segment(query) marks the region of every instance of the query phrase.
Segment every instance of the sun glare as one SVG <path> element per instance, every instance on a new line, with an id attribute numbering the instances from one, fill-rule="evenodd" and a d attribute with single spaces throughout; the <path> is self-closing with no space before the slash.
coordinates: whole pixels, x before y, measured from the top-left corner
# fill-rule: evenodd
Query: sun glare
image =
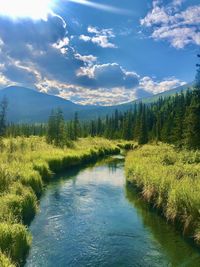
<path id="1" fill-rule="evenodd" d="M 21 18 L 29 18 L 37 20 L 38 19 L 46 19 L 49 12 L 50 13 L 51 11 L 53 0 L 4 0 L 0 0 L 0 15 L 2 16 L 6 16 L 10 17 L 14 19 Z"/>

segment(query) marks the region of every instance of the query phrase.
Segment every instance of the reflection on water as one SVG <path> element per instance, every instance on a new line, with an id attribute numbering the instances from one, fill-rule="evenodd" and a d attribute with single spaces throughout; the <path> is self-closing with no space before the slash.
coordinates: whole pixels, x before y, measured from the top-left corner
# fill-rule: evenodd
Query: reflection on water
<path id="1" fill-rule="evenodd" d="M 136 210 L 141 219 L 144 226 L 148 228 L 151 233 L 156 241 L 160 244 L 163 251 L 167 256 L 172 266 L 188 266 L 195 267 L 200 266 L 200 253 L 199 249 L 195 248 L 194 244 L 183 238 L 178 230 L 176 230 L 174 226 L 170 225 L 161 217 L 154 210 L 150 210 L 148 205 L 138 196 L 138 192 L 128 183 L 126 186 L 126 197 Z"/>
<path id="2" fill-rule="evenodd" d="M 28 267 L 83 267 L 87 266 L 96 267 L 130 267 L 138 266 L 145 267 L 186 266 L 190 267 L 200 266 L 200 257 L 198 251 L 184 241 L 174 229 L 165 223 L 163 219 L 147 209 L 144 203 L 140 201 L 138 197 L 130 187 L 126 186 L 124 174 L 123 158 L 108 158 L 104 161 L 99 162 L 94 166 L 90 166 L 82 170 L 80 169 L 73 170 L 64 175 L 48 186 L 44 195 L 41 201 L 41 211 L 35 218 L 30 228 L 33 235 L 33 244 L 26 265 Z"/>

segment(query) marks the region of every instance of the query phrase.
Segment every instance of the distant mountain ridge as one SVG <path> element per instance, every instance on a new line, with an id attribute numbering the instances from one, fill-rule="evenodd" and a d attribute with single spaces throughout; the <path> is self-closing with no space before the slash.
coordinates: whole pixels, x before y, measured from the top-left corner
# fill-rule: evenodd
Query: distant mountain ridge
<path id="1" fill-rule="evenodd" d="M 182 90 L 183 92 L 187 90 L 187 89 L 192 87 L 193 85 L 193 83 L 189 83 L 184 85 L 183 85 L 167 91 L 165 91 L 161 93 L 154 95 L 150 97 L 145 98 L 142 100 L 145 104 L 146 103 L 150 102 L 151 103 L 159 99 L 159 97 L 166 97 L 174 95 L 177 93 L 181 93 Z"/>
<path id="2" fill-rule="evenodd" d="M 103 117 L 112 113 L 117 109 L 120 111 L 125 111 L 133 107 L 133 104 L 142 101 L 146 103 L 151 103 L 155 101 L 160 97 L 163 97 L 176 94 L 187 89 L 192 84 L 188 84 L 160 94 L 145 98 L 140 99 L 127 103 L 119 105 L 113 106 L 109 106 L 79 105 L 72 102 L 68 100 L 55 96 L 44 93 L 39 92 L 35 90 L 22 87 L 15 86 L 11 86 L 4 89 L 0 90 L 0 102 L 5 96 L 8 101 L 8 111 L 7 118 L 9 122 L 18 123 L 39 123 L 46 122 L 52 110 L 58 108 L 62 109 L 65 119 L 69 120 L 73 118 L 75 112 L 78 112 L 80 119 L 93 119 L 99 117 L 97 116 Z"/>
<path id="3" fill-rule="evenodd" d="M 8 101 L 8 118 L 9 122 L 25 123 L 38 122 L 46 122 L 52 110 L 52 109 L 61 108 L 63 112 L 66 119 L 71 119 L 76 111 L 85 110 L 87 106 L 78 105 L 72 102 L 59 97 L 50 95 L 43 93 L 30 89 L 22 87 L 15 86 L 11 86 L 4 89 L 0 90 L 0 100 L 2 100 L 5 96 Z M 94 106 L 89 106 L 91 110 Z"/>

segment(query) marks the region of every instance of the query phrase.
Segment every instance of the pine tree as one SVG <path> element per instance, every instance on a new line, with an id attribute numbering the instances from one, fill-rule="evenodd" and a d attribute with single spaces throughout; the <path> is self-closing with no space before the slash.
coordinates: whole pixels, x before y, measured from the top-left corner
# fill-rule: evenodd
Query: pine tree
<path id="1" fill-rule="evenodd" d="M 61 110 L 59 109 L 56 111 L 52 110 L 51 114 L 48 121 L 47 135 L 46 138 L 48 143 L 53 144 L 57 146 L 64 146 L 65 142 L 66 142 L 65 125 L 63 114 Z"/>
<path id="2" fill-rule="evenodd" d="M 78 113 L 76 112 L 74 116 L 73 127 L 74 129 L 73 140 L 77 140 L 79 136 L 80 132 L 79 133 L 80 129 L 80 126 L 78 117 Z"/>
<path id="3" fill-rule="evenodd" d="M 97 123 L 97 135 L 100 136 L 102 135 L 103 131 L 103 126 L 101 118 L 99 116 Z"/>
<path id="4" fill-rule="evenodd" d="M 0 136 L 4 136 L 6 133 L 6 126 L 7 126 L 6 122 L 6 118 L 8 106 L 8 102 L 6 98 L 4 98 L 0 104 Z"/>
<path id="5" fill-rule="evenodd" d="M 185 133 L 185 141 L 187 146 L 191 149 L 200 149 L 200 64 L 197 64 L 197 71 L 195 81 L 195 88 L 193 92 L 192 91 L 192 96 L 191 100 L 190 105 L 187 109 L 185 122 L 186 126 Z M 198 55 L 198 58 L 200 58 L 200 55 Z"/>
<path id="6" fill-rule="evenodd" d="M 55 139 L 54 141 L 56 146 L 58 146 L 63 147 L 65 143 L 66 139 L 65 132 L 65 125 L 64 118 L 62 110 L 58 109 L 56 115 L 56 119 L 55 124 L 56 122 L 56 134 Z"/>
<path id="7" fill-rule="evenodd" d="M 123 139 L 128 140 L 132 140 L 133 138 L 133 129 L 132 114 L 130 110 L 129 112 L 127 112 L 124 118 L 123 129 Z"/>
<path id="8" fill-rule="evenodd" d="M 162 123 L 162 116 L 160 111 L 158 111 L 156 118 L 155 131 L 156 135 L 155 137 L 156 141 L 160 141 L 162 140 L 161 137 Z"/>
<path id="9" fill-rule="evenodd" d="M 179 145 L 177 146 L 182 146 L 183 144 L 183 132 L 185 113 L 185 101 L 183 92 L 181 92 L 181 95 L 177 96 L 176 97 L 175 104 L 176 102 L 174 109 L 175 112 L 173 130 L 172 135 L 172 139 L 173 143 Z M 171 122 L 172 124 L 172 121 Z"/>
<path id="10" fill-rule="evenodd" d="M 200 90 L 198 90 L 196 89 L 193 93 L 193 95 L 191 103 L 187 110 L 186 115 L 185 124 L 186 122 L 185 136 L 185 140 L 186 146 L 191 149 L 200 149 Z"/>
<path id="11" fill-rule="evenodd" d="M 200 63 L 196 64 L 197 70 L 195 80 L 195 87 L 200 90 L 200 64 L 198 64 Z M 199 58 L 200 58 L 200 54 L 196 56 L 198 57 Z"/>
<path id="12" fill-rule="evenodd" d="M 146 107 L 147 106 L 143 105 L 142 110 L 140 121 L 140 129 L 139 133 L 138 144 L 142 145 L 147 143 L 148 141 L 148 131 L 147 127 L 146 112 Z"/>
<path id="13" fill-rule="evenodd" d="M 56 128 L 55 119 L 55 112 L 53 109 L 50 116 L 49 115 L 48 126 L 46 139 L 48 143 L 53 144 L 53 143 L 55 139 Z"/>

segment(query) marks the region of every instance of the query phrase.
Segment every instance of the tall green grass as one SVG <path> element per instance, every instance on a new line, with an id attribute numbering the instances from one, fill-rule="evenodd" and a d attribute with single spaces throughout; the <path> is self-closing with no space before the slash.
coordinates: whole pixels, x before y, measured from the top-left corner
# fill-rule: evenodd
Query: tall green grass
<path id="1" fill-rule="evenodd" d="M 125 165 L 127 180 L 132 183 L 140 189 L 143 198 L 160 210 L 167 220 L 177 224 L 178 226 L 182 228 L 184 234 L 191 236 L 200 244 L 200 163 L 200 151 L 176 151 L 173 146 L 162 144 L 157 145 L 146 145 L 128 154 Z"/>
<path id="2" fill-rule="evenodd" d="M 15 267 L 15 265 L 11 262 L 10 258 L 9 258 L 6 256 L 1 252 L 0 253 L 0 266 L 3 267 Z"/>
<path id="3" fill-rule="evenodd" d="M 27 253 L 30 246 L 31 239 L 30 235 L 27 230 L 22 224 L 18 224 L 0 223 L 0 242 L 1 252 L 6 253 L 12 257 L 13 262 L 17 262 L 20 263 L 25 257 Z"/>
<path id="4" fill-rule="evenodd" d="M 25 225 L 29 225 L 36 213 L 38 206 L 38 200 L 42 193 L 45 183 L 53 180 L 53 174 L 81 164 L 86 164 L 106 155 L 115 154 L 120 152 L 120 148 L 126 148 L 130 146 L 130 143 L 124 142 L 111 141 L 101 138 L 91 138 L 81 139 L 73 143 L 70 148 L 66 147 L 62 149 L 53 146 L 46 143 L 45 139 L 40 137 L 33 137 L 27 138 L 19 137 L 17 138 L 9 138 L 1 140 L 0 175 L 0 264 L 1 267 L 14 266 L 11 264 L 19 264 L 24 261 L 31 243 L 30 235 Z"/>

